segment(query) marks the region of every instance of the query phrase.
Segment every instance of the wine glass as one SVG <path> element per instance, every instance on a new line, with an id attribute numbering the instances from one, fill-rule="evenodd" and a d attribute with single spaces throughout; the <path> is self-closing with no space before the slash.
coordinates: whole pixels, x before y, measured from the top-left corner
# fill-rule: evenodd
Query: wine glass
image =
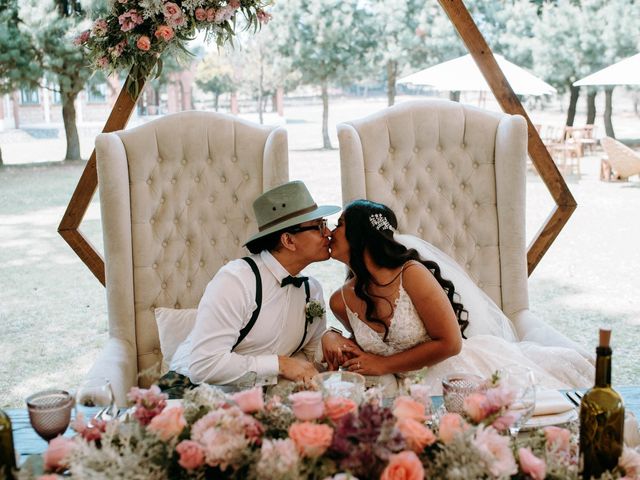
<path id="1" fill-rule="evenodd" d="M 50 389 L 32 394 L 26 398 L 26 402 L 31 425 L 39 436 L 48 442 L 59 435 L 63 434 L 66 430 L 70 422 L 71 412 L 73 405 L 73 397 L 67 392 L 63 390 L 54 389 Z"/>
<path id="2" fill-rule="evenodd" d="M 78 389 L 76 393 L 76 419 L 81 415 L 84 417 L 84 421 L 88 421 L 88 426 L 92 426 L 92 421 L 95 417 L 101 420 L 109 420 L 115 417 L 117 413 L 115 403 L 114 395 L 109 380 L 103 377 L 88 378 Z"/>
<path id="3" fill-rule="evenodd" d="M 517 436 L 521 428 L 531 417 L 534 411 L 536 398 L 535 389 L 535 381 L 533 373 L 528 367 L 517 365 L 509 365 L 498 371 L 500 384 L 505 386 L 514 392 L 514 399 L 509 407 L 508 412 L 514 416 L 515 420 L 509 428 L 510 433 L 513 437 Z"/>

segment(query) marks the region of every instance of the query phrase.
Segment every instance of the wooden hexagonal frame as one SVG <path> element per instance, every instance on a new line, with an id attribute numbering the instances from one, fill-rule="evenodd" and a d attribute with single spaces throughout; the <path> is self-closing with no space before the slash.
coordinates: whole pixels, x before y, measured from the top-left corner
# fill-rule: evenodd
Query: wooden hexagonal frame
<path id="1" fill-rule="evenodd" d="M 521 115 L 526 119 L 528 126 L 528 151 L 533 163 L 551 194 L 556 205 L 528 248 L 527 257 L 529 276 L 535 268 L 569 219 L 577 204 L 528 115 L 503 74 L 486 42 L 469 13 L 462 0 L 438 0 L 449 17 L 481 71 L 504 112 Z M 95 152 L 94 150 L 77 185 L 58 228 L 60 234 L 104 286 L 105 284 L 105 269 L 102 257 L 80 232 L 79 227 L 98 186 Z M 138 97 L 130 95 L 125 85 L 131 80 L 130 76 L 118 97 L 102 131 L 107 132 L 123 129 L 126 125 L 135 106 Z M 141 78 L 138 83 L 141 91 L 147 79 Z"/>

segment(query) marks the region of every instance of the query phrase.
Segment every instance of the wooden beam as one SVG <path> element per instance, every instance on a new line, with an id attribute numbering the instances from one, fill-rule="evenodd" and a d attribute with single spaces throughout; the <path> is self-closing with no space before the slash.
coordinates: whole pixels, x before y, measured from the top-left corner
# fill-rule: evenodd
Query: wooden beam
<path id="1" fill-rule="evenodd" d="M 521 115 L 526 119 L 528 126 L 528 151 L 533 163 L 551 194 L 557 207 L 547 219 L 529 247 L 527 255 L 528 263 L 528 271 L 530 275 L 562 229 L 577 206 L 576 202 L 543 142 L 525 110 L 500 68 L 492 52 L 468 11 L 462 0 L 438 0 L 449 17 L 475 61 L 504 112 Z"/>
<path id="2" fill-rule="evenodd" d="M 105 270 L 103 258 L 78 230 L 97 188 L 98 184 L 96 165 L 96 154 L 94 149 L 85 167 L 58 227 L 58 232 L 94 274 L 103 285 L 105 285 Z M 109 115 L 102 132 L 110 132 L 123 129 L 127 125 L 147 78 L 138 78 L 139 90 L 135 97 L 128 92 L 128 84 L 134 80 L 130 73 L 124 84 Z"/>

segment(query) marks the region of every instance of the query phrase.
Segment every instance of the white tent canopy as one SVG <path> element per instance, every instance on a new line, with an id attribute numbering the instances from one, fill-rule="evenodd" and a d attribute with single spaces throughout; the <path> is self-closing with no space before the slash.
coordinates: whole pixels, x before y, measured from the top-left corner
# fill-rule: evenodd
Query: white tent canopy
<path id="1" fill-rule="evenodd" d="M 403 84 L 424 85 L 431 86 L 437 90 L 460 91 L 491 91 L 491 90 L 480 70 L 470 54 L 438 64 L 402 78 L 397 82 Z M 496 61 L 516 94 L 531 95 L 538 95 L 551 94 L 556 92 L 555 88 L 518 66 L 508 61 L 499 55 L 494 54 Z"/>
<path id="2" fill-rule="evenodd" d="M 587 76 L 573 83 L 576 86 L 595 85 L 640 85 L 640 53 L 625 59 Z"/>

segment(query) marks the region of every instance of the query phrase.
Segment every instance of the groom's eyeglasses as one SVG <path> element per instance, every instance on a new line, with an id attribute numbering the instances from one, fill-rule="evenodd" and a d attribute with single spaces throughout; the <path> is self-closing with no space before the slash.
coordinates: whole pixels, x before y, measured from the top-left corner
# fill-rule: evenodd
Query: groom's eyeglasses
<path id="1" fill-rule="evenodd" d="M 319 231 L 321 235 L 325 235 L 324 234 L 327 228 L 327 219 L 323 219 L 317 224 L 306 226 L 294 226 L 286 230 L 293 234 L 300 233 L 306 231 L 310 231 L 315 230 Z"/>

